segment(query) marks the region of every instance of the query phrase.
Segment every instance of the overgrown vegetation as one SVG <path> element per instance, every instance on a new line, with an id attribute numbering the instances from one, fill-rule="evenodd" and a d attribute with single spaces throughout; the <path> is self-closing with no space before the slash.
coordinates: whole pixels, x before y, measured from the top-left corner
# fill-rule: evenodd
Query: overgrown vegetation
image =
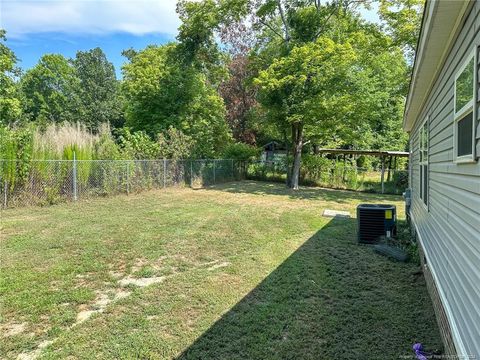
<path id="1" fill-rule="evenodd" d="M 72 189 L 72 164 L 57 162 L 42 162 L 42 160 L 75 160 L 129 160 L 160 159 L 165 158 L 173 160 L 188 159 L 195 144 L 193 139 L 172 127 L 154 141 L 143 131 L 132 132 L 128 127 L 117 129 L 112 133 L 108 124 L 101 124 L 96 133 L 92 133 L 85 125 L 65 123 L 59 124 L 52 123 L 43 129 L 33 126 L 14 129 L 7 127 L 0 127 L 1 144 L 0 151 L 0 178 L 10 194 L 14 193 L 15 189 L 23 185 L 26 197 L 37 195 L 43 198 L 48 198 L 47 204 L 58 202 L 61 197 L 60 190 L 70 194 Z M 127 186 L 123 183 L 125 161 L 123 164 L 113 162 L 106 166 L 85 161 L 77 164 L 77 178 L 79 186 L 86 185 L 90 180 L 103 187 L 102 194 L 117 193 L 119 188 Z M 131 172 L 135 169 L 132 163 Z"/>
<path id="2" fill-rule="evenodd" d="M 304 155 L 302 161 L 302 166 L 299 179 L 301 185 L 341 189 L 378 193 L 382 192 L 381 179 L 381 173 L 377 159 L 365 161 L 365 157 L 358 158 L 357 161 L 333 159 L 316 155 Z M 246 171 L 247 179 L 279 182 L 286 183 L 288 174 L 287 158 L 282 160 L 272 161 L 253 161 L 248 164 Z M 400 165 L 400 169 L 389 169 L 385 170 L 383 192 L 387 194 L 402 194 L 408 186 L 408 170 L 403 170 Z M 404 163 L 404 161 L 399 161 L 398 164 Z"/>
<path id="3" fill-rule="evenodd" d="M 250 161 L 254 160 L 258 158 L 260 154 L 260 150 L 250 145 L 242 143 L 236 143 L 234 144 L 230 144 L 225 147 L 223 151 L 223 157 L 226 159 L 241 160 L 246 161 Z"/>

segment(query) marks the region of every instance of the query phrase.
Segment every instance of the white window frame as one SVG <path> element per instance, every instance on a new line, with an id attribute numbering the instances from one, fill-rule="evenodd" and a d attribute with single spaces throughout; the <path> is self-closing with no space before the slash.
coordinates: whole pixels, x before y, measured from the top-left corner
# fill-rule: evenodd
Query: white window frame
<path id="1" fill-rule="evenodd" d="M 462 64 L 458 71 L 456 72 L 454 82 L 454 105 L 453 140 L 453 159 L 455 163 L 469 163 L 476 162 L 475 151 L 475 143 L 476 121 L 475 117 L 476 113 L 475 108 L 477 82 L 477 45 L 475 45 L 474 49 L 469 53 L 466 59 Z M 472 99 L 460 109 L 457 112 L 456 105 L 457 96 L 456 89 L 456 82 L 462 73 L 466 68 L 473 58 L 474 75 L 473 78 L 473 88 Z M 460 156 L 458 156 L 458 143 L 457 139 L 458 135 L 458 122 L 471 112 L 472 114 L 472 150 L 471 154 Z"/>
<path id="2" fill-rule="evenodd" d="M 422 124 L 419 129 L 419 197 L 423 205 L 428 212 L 430 202 L 429 199 L 430 194 L 429 183 L 429 157 L 430 133 L 429 129 L 430 117 L 428 115 Z M 426 183 L 427 187 L 426 196 L 425 195 L 425 183 L 424 176 L 428 177 Z M 423 143 L 424 138 L 425 136 L 425 144 Z M 426 167 L 426 171 L 425 171 L 424 166 Z"/>

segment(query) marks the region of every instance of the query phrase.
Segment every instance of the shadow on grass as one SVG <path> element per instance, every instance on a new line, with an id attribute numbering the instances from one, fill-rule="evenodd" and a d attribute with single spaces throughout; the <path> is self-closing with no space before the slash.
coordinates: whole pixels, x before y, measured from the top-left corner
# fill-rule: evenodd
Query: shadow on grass
<path id="1" fill-rule="evenodd" d="M 244 193 L 262 195 L 279 195 L 297 199 L 332 201 L 342 203 L 350 203 L 353 201 L 382 201 L 389 200 L 398 201 L 403 199 L 397 195 L 381 194 L 365 193 L 348 190 L 329 189 L 325 188 L 311 187 L 301 187 L 300 190 L 295 191 L 286 187 L 285 185 L 277 183 L 257 181 L 247 180 L 242 181 L 226 183 L 209 187 L 205 187 L 204 189 L 220 190 L 232 193 Z"/>
<path id="2" fill-rule="evenodd" d="M 428 348 L 441 347 L 439 335 L 423 277 L 412 274 L 419 268 L 412 264 L 396 263 L 373 253 L 371 247 L 358 245 L 355 241 L 354 220 L 334 219 L 308 240 L 254 289 L 225 314 L 180 355 L 180 359 L 397 359 L 401 356 L 410 356 L 412 343 L 420 340 Z"/>

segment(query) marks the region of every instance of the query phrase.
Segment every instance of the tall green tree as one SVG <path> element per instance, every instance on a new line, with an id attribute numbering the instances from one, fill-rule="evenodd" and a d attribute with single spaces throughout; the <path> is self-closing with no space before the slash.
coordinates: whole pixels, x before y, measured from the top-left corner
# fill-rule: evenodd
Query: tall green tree
<path id="1" fill-rule="evenodd" d="M 391 35 L 396 45 L 400 46 L 405 52 L 410 63 L 413 63 L 414 55 L 421 24 L 423 7 L 425 0 L 380 0 L 379 14 L 380 18 L 384 23 L 385 30 Z"/>
<path id="2" fill-rule="evenodd" d="M 318 143 L 326 142 L 339 144 L 350 135 L 350 142 L 356 133 L 348 130 L 360 126 L 366 119 L 359 119 L 364 112 L 358 110 L 368 108 L 368 101 L 374 98 L 361 92 L 366 89 L 365 68 L 360 61 L 361 57 L 354 45 L 354 35 L 370 30 L 362 22 L 351 6 L 359 4 L 363 1 L 356 2 L 334 1 L 327 3 L 312 1 L 267 0 L 258 2 L 255 10 L 253 23 L 262 40 L 257 46 L 255 56 L 260 72 L 257 83 L 260 87 L 261 102 L 270 115 L 268 118 L 274 121 L 285 135 L 290 133 L 294 159 L 289 174 L 289 185 L 295 189 L 298 188 L 302 150 L 305 142 L 314 141 Z M 346 49 L 345 45 L 351 49 L 350 56 L 336 56 Z M 302 55 L 309 59 L 311 64 L 301 60 Z M 321 72 L 330 68 L 330 72 Z"/>
<path id="3" fill-rule="evenodd" d="M 123 111 L 119 88 L 119 83 L 116 78 L 115 71 L 113 64 L 107 60 L 105 53 L 98 47 L 88 51 L 78 51 L 72 62 L 79 80 L 79 85 L 77 92 L 82 104 L 84 118 L 82 122 L 86 124 L 90 129 L 95 130 L 103 123 L 109 123 L 116 127 L 123 125 Z"/>
<path id="4" fill-rule="evenodd" d="M 356 52 L 349 43 L 339 44 L 330 39 L 321 37 L 314 42 L 293 48 L 287 56 L 275 60 L 267 69 L 260 72 L 256 82 L 259 87 L 259 100 L 271 113 L 271 118 L 283 127 L 291 127 L 294 147 L 293 151 L 294 159 L 292 170 L 292 188 L 298 189 L 298 175 L 300 170 L 301 156 L 306 136 L 311 138 L 331 129 L 337 128 L 351 123 L 350 117 L 356 110 L 355 106 L 356 100 L 361 94 L 361 83 L 362 77 L 358 76 L 359 70 Z"/>
<path id="5" fill-rule="evenodd" d="M 392 149 L 403 150 L 406 144 L 406 138 L 402 128 L 402 120 L 403 108 L 409 80 L 409 68 L 404 56 L 403 49 L 393 44 L 393 40 L 388 36 L 374 29 L 367 29 L 351 33 L 349 42 L 353 47 L 357 55 L 357 63 L 354 68 L 361 70 L 356 72 L 357 83 L 359 87 L 359 96 L 353 99 L 355 106 L 355 111 L 349 115 L 349 120 L 334 128 L 334 135 L 338 140 L 336 146 L 344 148 L 392 150 Z"/>
<path id="6" fill-rule="evenodd" d="M 216 59 L 217 48 L 214 39 L 222 27 L 237 22 L 250 24 L 256 38 L 248 57 L 252 77 L 256 77 L 255 85 L 259 87 L 258 99 L 262 107 L 255 112 L 267 121 L 261 128 L 277 129 L 271 133 L 290 135 L 295 157 L 290 172 L 291 186 L 297 188 L 303 145 L 310 141 L 320 144 L 331 144 L 348 147 L 383 147 L 388 145 L 402 147 L 405 138 L 400 135 L 401 111 L 408 82 L 408 69 L 405 58 L 414 41 L 416 35 L 412 26 L 420 16 L 416 7 L 418 0 L 381 0 L 381 16 L 384 21 L 383 27 L 365 22 L 358 12 L 359 6 L 368 6 L 372 1 L 356 1 L 334 0 L 327 2 L 315 0 L 205 0 L 200 2 L 182 1 L 179 6 L 182 23 L 178 40 L 187 53 L 191 54 L 190 59 L 203 59 L 202 64 L 209 64 L 205 59 Z"/>
<path id="7" fill-rule="evenodd" d="M 21 86 L 25 97 L 24 106 L 25 113 L 32 119 L 41 123 L 70 121 L 73 122 L 83 119 L 85 115 L 80 97 L 78 93 L 80 82 L 75 69 L 66 58 L 58 54 L 47 54 L 42 57 L 36 66 L 26 72 L 21 80 Z"/>
<path id="8" fill-rule="evenodd" d="M 263 40 L 259 43 L 255 55 L 260 71 L 260 93 L 263 98 L 271 91 L 269 81 L 288 80 L 282 96 L 283 109 L 295 110 L 300 120 L 292 121 L 287 111 L 280 111 L 280 98 L 276 104 L 262 98 L 262 104 L 271 114 L 268 118 L 274 121 L 284 132 L 288 132 L 287 124 L 292 126 L 290 131 L 294 153 L 294 159 L 290 174 L 292 187 L 297 188 L 303 143 L 311 141 L 317 144 L 327 144 L 331 146 L 373 148 L 383 147 L 389 144 L 389 148 L 402 147 L 406 139 L 401 134 L 401 111 L 408 82 L 408 69 L 405 61 L 403 45 L 389 33 L 384 33 L 376 25 L 366 23 L 360 16 L 356 7 L 369 2 L 332 1 L 328 3 L 309 1 L 268 0 L 260 3 L 255 14 L 255 24 Z M 337 64 L 329 64 L 328 47 L 318 48 L 317 42 L 321 39 L 322 44 L 327 39 L 333 42 L 335 49 L 349 45 L 354 56 L 336 59 Z M 299 60 L 298 49 L 314 51 L 313 66 Z M 333 65 L 330 79 L 327 72 L 316 78 L 314 72 Z M 320 84 L 326 84 L 333 92 L 318 92 Z M 283 72 L 273 68 L 277 62 L 289 69 Z M 308 106 L 311 100 L 302 100 L 302 96 L 315 99 L 312 107 Z M 271 75 L 270 79 L 263 78 L 265 71 Z M 291 97 L 297 91 L 303 95 Z M 318 82 L 313 86 L 312 75 Z"/>
<path id="9" fill-rule="evenodd" d="M 206 75 L 190 64 L 184 62 L 183 51 L 177 44 L 168 44 L 163 46 L 150 46 L 132 56 L 129 63 L 123 66 L 124 79 L 123 84 L 123 89 L 126 99 L 126 123 L 134 130 L 143 130 L 153 137 L 172 128 L 182 131 L 186 135 L 191 137 L 195 141 L 194 156 L 199 157 L 207 157 L 214 156 L 229 141 L 230 136 L 225 119 L 225 107 L 221 98 L 209 81 Z"/>
<path id="10" fill-rule="evenodd" d="M 9 124 L 19 120 L 21 115 L 21 104 L 18 86 L 16 79 L 20 74 L 20 70 L 16 67 L 17 59 L 13 51 L 6 46 L 6 34 L 5 30 L 0 29 L 0 125 L 5 124 Z"/>

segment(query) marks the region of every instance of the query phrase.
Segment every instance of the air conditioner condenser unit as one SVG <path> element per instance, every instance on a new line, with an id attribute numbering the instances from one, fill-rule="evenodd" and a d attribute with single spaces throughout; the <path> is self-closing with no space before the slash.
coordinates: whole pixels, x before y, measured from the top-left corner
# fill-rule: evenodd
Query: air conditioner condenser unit
<path id="1" fill-rule="evenodd" d="M 378 242 L 380 237 L 385 237 L 390 238 L 396 236 L 396 205 L 374 204 L 361 204 L 357 206 L 357 228 L 358 242 L 363 243 L 372 244 Z"/>

